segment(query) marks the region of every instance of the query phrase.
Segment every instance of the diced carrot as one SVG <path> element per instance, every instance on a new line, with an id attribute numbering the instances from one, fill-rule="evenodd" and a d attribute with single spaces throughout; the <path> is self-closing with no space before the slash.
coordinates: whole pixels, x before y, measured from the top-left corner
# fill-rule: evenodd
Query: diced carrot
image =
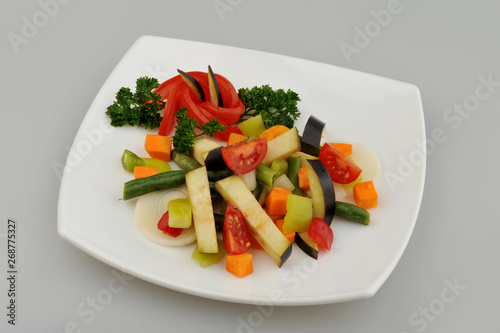
<path id="1" fill-rule="evenodd" d="M 345 156 L 350 156 L 352 153 L 352 144 L 344 143 L 329 143 L 336 149 Z"/>
<path id="2" fill-rule="evenodd" d="M 145 149 L 151 157 L 162 160 L 168 162 L 170 161 L 170 157 L 172 144 L 172 136 L 167 136 L 152 134 L 146 134 Z"/>
<path id="3" fill-rule="evenodd" d="M 285 215 L 287 210 L 286 209 L 286 204 L 288 196 L 292 194 L 291 190 L 279 187 L 273 187 L 271 191 L 266 199 L 266 205 L 267 211 L 269 215 Z"/>
<path id="4" fill-rule="evenodd" d="M 308 171 L 306 166 L 300 168 L 298 174 L 299 186 L 302 190 L 306 191 L 310 191 L 310 186 L 308 176 Z"/>
<path id="5" fill-rule="evenodd" d="M 239 143 L 248 139 L 248 137 L 237 133 L 231 133 L 229 136 L 227 144 L 228 146 L 233 145 Z"/>
<path id="6" fill-rule="evenodd" d="M 373 181 L 367 181 L 363 182 L 353 185 L 353 195 L 355 203 L 360 207 L 366 209 L 373 208 L 378 205 L 378 195 L 374 186 Z"/>
<path id="7" fill-rule="evenodd" d="M 270 217 L 272 221 L 276 223 L 277 220 L 280 219 L 284 218 L 284 215 L 273 215 L 269 214 L 268 209 L 267 211 L 267 207 L 264 208 L 266 209 L 264 209 L 269 217 Z"/>
<path id="8" fill-rule="evenodd" d="M 240 278 L 248 275 L 253 272 L 253 256 L 249 253 L 238 254 L 228 255 L 226 258 L 226 270 L 231 273 Z"/>
<path id="9" fill-rule="evenodd" d="M 275 223 L 278 228 L 283 234 L 290 242 L 291 243 L 293 243 L 295 238 L 295 232 L 289 232 L 287 233 L 283 232 L 283 229 L 284 219 L 278 219 Z"/>
<path id="10" fill-rule="evenodd" d="M 155 166 L 135 166 L 134 169 L 134 178 L 136 179 L 148 177 L 159 173 L 159 168 Z"/>
<path id="11" fill-rule="evenodd" d="M 282 134 L 288 131 L 290 129 L 289 128 L 283 125 L 275 125 L 266 130 L 260 134 L 259 138 L 266 138 L 268 142 L 269 141 Z"/>

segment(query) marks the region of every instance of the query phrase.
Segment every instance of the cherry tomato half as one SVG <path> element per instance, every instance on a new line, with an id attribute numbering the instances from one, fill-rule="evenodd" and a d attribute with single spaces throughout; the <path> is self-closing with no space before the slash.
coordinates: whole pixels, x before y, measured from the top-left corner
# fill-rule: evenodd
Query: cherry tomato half
<path id="1" fill-rule="evenodd" d="M 347 184 L 352 182 L 358 178 L 362 170 L 351 160 L 347 157 L 342 154 L 334 147 L 330 143 L 325 143 L 322 148 L 319 155 L 319 159 L 325 166 L 329 173 L 331 177 L 332 181 L 341 184 Z"/>
<path id="2" fill-rule="evenodd" d="M 224 246 L 227 252 L 233 254 L 237 254 L 246 253 L 250 247 L 251 243 L 250 233 L 247 226 L 247 223 L 240 210 L 236 209 L 235 207 L 228 203 L 225 214 L 223 226 L 223 240 Z"/>
<path id="3" fill-rule="evenodd" d="M 266 139 L 262 138 L 233 145 L 222 148 L 222 157 L 229 168 L 233 171 L 240 174 L 245 174 L 257 168 L 257 167 L 265 158 L 268 148 Z"/>
<path id="4" fill-rule="evenodd" d="M 323 220 L 315 216 L 312 220 L 307 232 L 310 238 L 320 246 L 326 250 L 330 250 L 333 242 L 334 236 L 333 232 L 330 226 Z"/>

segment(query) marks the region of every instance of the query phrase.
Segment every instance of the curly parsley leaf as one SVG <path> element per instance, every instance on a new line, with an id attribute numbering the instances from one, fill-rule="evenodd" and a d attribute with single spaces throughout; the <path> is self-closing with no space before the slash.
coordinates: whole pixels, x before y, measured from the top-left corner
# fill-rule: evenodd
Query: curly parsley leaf
<path id="1" fill-rule="evenodd" d="M 199 127 L 204 133 L 205 134 L 211 137 L 212 137 L 218 132 L 225 132 L 225 127 L 218 121 L 218 117 L 203 124 Z"/>
<path id="2" fill-rule="evenodd" d="M 123 87 L 116 93 L 116 99 L 113 104 L 108 107 L 106 113 L 111 118 L 111 125 L 115 127 L 121 127 L 125 125 L 136 126 L 142 126 L 153 129 L 159 127 L 162 119 L 159 111 L 163 108 L 164 104 L 161 99 L 161 96 L 153 91 L 159 84 L 157 78 L 141 77 L 136 80 L 136 91 L 133 93 L 128 87 Z"/>
<path id="3" fill-rule="evenodd" d="M 194 144 L 195 139 L 203 135 L 207 135 L 213 137 L 218 132 L 225 132 L 225 127 L 218 121 L 218 117 L 198 126 L 197 124 L 197 120 L 193 118 L 189 118 L 187 114 L 187 108 L 183 107 L 175 112 L 177 119 L 176 131 L 173 137 L 173 143 L 174 149 L 180 153 L 188 153 Z M 196 129 L 202 130 L 202 133 L 196 134 Z"/>
<path id="4" fill-rule="evenodd" d="M 240 118 L 240 122 L 246 118 L 244 117 L 261 115 L 267 129 L 275 125 L 283 125 L 289 128 L 293 127 L 296 119 L 301 115 L 296 104 L 300 101 L 299 95 L 295 92 L 291 90 L 285 91 L 282 89 L 274 90 L 268 85 L 264 85 L 260 87 L 246 88 L 239 89 L 238 93 L 245 106 L 245 110 Z"/>

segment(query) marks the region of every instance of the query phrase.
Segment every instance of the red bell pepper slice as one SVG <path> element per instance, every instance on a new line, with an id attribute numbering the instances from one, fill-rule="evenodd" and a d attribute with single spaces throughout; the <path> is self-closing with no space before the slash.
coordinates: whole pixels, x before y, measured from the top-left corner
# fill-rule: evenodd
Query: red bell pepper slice
<path id="1" fill-rule="evenodd" d="M 181 81 L 178 81 L 172 84 L 168 93 L 167 97 L 167 101 L 164 108 L 164 112 L 163 116 L 158 133 L 160 135 L 166 136 L 170 134 L 170 133 L 174 127 L 176 118 L 175 117 L 175 112 L 179 107 L 180 97 L 179 90 L 179 86 L 183 83 L 181 78 Z"/>
<path id="2" fill-rule="evenodd" d="M 175 238 L 181 234 L 183 230 L 182 228 L 178 228 L 170 227 L 168 223 L 169 221 L 169 212 L 167 211 L 160 219 L 157 225 L 158 229 L 162 231 L 163 233 Z"/>
<path id="3" fill-rule="evenodd" d="M 333 232 L 331 228 L 325 221 L 315 216 L 312 220 L 307 232 L 310 238 L 320 246 L 326 250 L 330 250 L 333 242 L 334 236 Z"/>
<path id="4" fill-rule="evenodd" d="M 226 132 L 219 132 L 214 137 L 223 141 L 227 141 L 231 133 L 235 133 L 242 134 L 240 129 L 230 125 L 237 122 L 244 109 L 244 105 L 238 95 L 236 90 L 229 80 L 219 74 L 215 74 L 222 95 L 224 107 L 219 107 L 210 102 L 201 102 L 197 100 L 191 90 L 179 75 L 172 78 L 162 83 L 155 91 L 162 96 L 163 99 L 167 98 L 163 117 L 158 134 L 161 135 L 169 135 L 175 125 L 175 111 L 182 107 L 187 107 L 188 111 L 188 116 L 197 120 L 199 124 L 204 123 L 212 119 L 218 118 L 219 122 L 226 128 Z M 206 72 L 192 71 L 187 73 L 198 81 L 204 92 L 205 96 L 210 96 L 209 91 L 208 75 Z"/>
<path id="5" fill-rule="evenodd" d="M 162 98 L 162 100 L 168 99 L 168 95 L 171 90 L 176 88 L 177 87 L 179 82 L 183 79 L 178 75 L 167 80 L 161 84 L 153 91 L 159 94 Z"/>
<path id="6" fill-rule="evenodd" d="M 197 104 L 198 108 L 202 109 L 216 117 L 220 120 L 229 124 L 232 124 L 238 121 L 240 117 L 244 110 L 242 101 L 242 107 L 230 108 L 224 107 L 222 108 L 213 104 L 210 102 L 204 102 Z"/>

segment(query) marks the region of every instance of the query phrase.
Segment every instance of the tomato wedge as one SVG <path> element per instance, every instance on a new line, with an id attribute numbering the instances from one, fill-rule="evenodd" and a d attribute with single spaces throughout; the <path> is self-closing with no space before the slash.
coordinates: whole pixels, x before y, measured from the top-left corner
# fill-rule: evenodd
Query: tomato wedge
<path id="1" fill-rule="evenodd" d="M 333 242 L 334 236 L 333 232 L 330 226 L 323 220 L 315 216 L 312 220 L 307 232 L 310 238 L 320 246 L 326 250 L 330 250 Z"/>
<path id="2" fill-rule="evenodd" d="M 247 252 L 249 250 L 251 243 L 250 233 L 248 229 L 247 223 L 240 210 L 237 209 L 228 202 L 225 214 L 223 226 L 223 240 L 224 246 L 227 252 L 233 254 L 239 254 Z"/>
<path id="3" fill-rule="evenodd" d="M 233 145 L 222 148 L 222 156 L 227 166 L 233 171 L 240 174 L 245 174 L 257 168 L 257 167 L 265 158 L 268 148 L 266 139 L 262 138 Z"/>
<path id="4" fill-rule="evenodd" d="M 341 184 L 347 184 L 352 182 L 358 178 L 362 170 L 353 162 L 349 158 L 345 156 L 329 143 L 325 143 L 322 148 L 319 155 L 319 159 L 325 166 L 329 173 L 331 177 L 332 181 Z"/>
<path id="5" fill-rule="evenodd" d="M 182 228 L 178 228 L 170 227 L 168 223 L 169 221 L 169 212 L 167 211 L 160 219 L 157 225 L 158 229 L 163 232 L 163 233 L 175 238 L 181 234 L 183 230 Z"/>

